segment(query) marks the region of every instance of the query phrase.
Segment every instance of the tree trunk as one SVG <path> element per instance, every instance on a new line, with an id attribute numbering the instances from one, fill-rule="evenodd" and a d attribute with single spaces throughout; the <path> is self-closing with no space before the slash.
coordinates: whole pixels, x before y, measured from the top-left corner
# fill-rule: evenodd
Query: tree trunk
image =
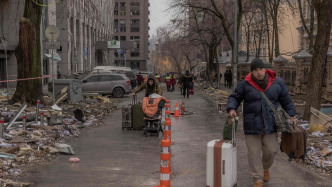
<path id="1" fill-rule="evenodd" d="M 18 79 L 41 77 L 41 56 L 40 33 L 40 28 L 42 11 L 42 7 L 30 0 L 26 0 L 25 5 L 24 14 L 20 21 L 19 36 L 19 42 L 15 52 L 17 60 L 18 71 Z M 33 80 L 18 81 L 17 84 L 15 93 L 12 99 L 13 102 L 17 102 L 19 101 L 34 104 L 36 103 L 37 99 L 42 99 L 42 79 L 35 79 Z M 43 4 L 42 0 L 36 0 L 37 3 Z"/>
<path id="2" fill-rule="evenodd" d="M 215 51 L 215 47 L 209 47 L 209 60 L 207 64 L 207 74 L 210 85 L 211 84 L 213 83 L 214 75 L 215 75 L 213 70 L 215 69 L 215 66 L 213 62 L 215 57 L 214 56 Z"/>
<path id="3" fill-rule="evenodd" d="M 246 45 L 247 49 L 247 53 L 246 62 L 250 61 L 249 60 L 250 46 L 250 28 L 248 28 L 247 33 L 247 47 Z"/>
<path id="4" fill-rule="evenodd" d="M 279 44 L 278 29 L 278 14 L 279 0 L 275 1 L 274 0 L 273 11 L 274 15 L 273 16 L 273 22 L 274 32 L 275 48 L 275 57 L 278 57 L 280 54 Z"/>
<path id="5" fill-rule="evenodd" d="M 328 0 L 312 0 L 313 5 L 317 13 L 317 34 L 315 39 L 314 50 L 308 81 L 306 101 L 305 109 L 303 118 L 306 120 L 310 120 L 310 109 L 311 107 L 315 108 L 319 110 L 321 105 L 321 101 L 322 89 L 323 78 L 327 57 L 327 53 L 329 45 L 331 27 L 332 15 L 332 1 Z"/>

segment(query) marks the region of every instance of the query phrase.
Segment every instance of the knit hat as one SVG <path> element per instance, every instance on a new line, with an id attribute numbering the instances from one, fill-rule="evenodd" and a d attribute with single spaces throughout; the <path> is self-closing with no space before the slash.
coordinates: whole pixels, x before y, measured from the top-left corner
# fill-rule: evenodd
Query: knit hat
<path id="1" fill-rule="evenodd" d="M 265 68 L 265 66 L 264 62 L 260 59 L 253 59 L 251 63 L 251 71 L 252 71 L 258 68 Z"/>

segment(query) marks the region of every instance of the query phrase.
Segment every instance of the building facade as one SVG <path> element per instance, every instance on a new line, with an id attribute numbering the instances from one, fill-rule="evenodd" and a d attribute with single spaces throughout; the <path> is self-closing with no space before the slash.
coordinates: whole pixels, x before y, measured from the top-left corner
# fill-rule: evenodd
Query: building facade
<path id="1" fill-rule="evenodd" d="M 121 42 L 130 41 L 134 43 L 135 47 L 120 46 L 120 49 L 114 53 L 115 57 L 115 65 L 124 66 L 143 71 L 147 71 L 146 63 L 149 58 L 148 54 L 149 52 L 148 48 L 149 44 L 149 14 L 150 14 L 149 9 L 150 5 L 149 0 L 114 0 L 114 39 Z"/>
<path id="2" fill-rule="evenodd" d="M 108 41 L 112 38 L 113 30 L 113 0 L 102 0 L 96 1 L 88 0 L 84 1 L 78 0 L 64 1 L 48 0 L 44 0 L 44 5 L 52 5 L 50 6 L 43 6 L 41 25 L 41 29 L 42 67 L 42 75 L 52 74 L 56 75 L 57 70 L 60 69 L 62 75 L 70 75 L 77 72 L 89 71 L 94 67 L 98 65 L 112 65 L 114 62 L 114 56 L 113 52 L 95 48 L 97 41 Z M 24 1 L 7 1 L 7 3 L 0 12 L 0 39 L 0 80 L 5 80 L 5 61 L 4 48 L 1 41 L 5 40 L 7 47 L 8 74 L 10 79 L 14 79 L 17 74 L 17 60 L 14 52 L 19 40 L 19 21 L 23 15 L 25 6 Z M 48 40 L 45 36 L 45 30 L 48 25 L 53 25 L 57 26 L 60 32 L 59 37 L 56 41 L 59 45 L 58 50 L 53 50 L 53 54 L 58 54 L 61 60 L 53 60 L 45 56 L 52 53 L 52 50 L 47 47 Z M 49 79 L 42 82 L 46 85 Z M 16 83 L 11 84 L 13 88 Z"/>

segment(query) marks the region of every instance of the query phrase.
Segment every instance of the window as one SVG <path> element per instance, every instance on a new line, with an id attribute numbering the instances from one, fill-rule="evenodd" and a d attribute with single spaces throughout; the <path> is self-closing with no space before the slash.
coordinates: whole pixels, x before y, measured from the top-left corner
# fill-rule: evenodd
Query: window
<path id="1" fill-rule="evenodd" d="M 126 11 L 120 11 L 120 15 L 123 16 L 127 15 L 126 14 Z"/>
<path id="2" fill-rule="evenodd" d="M 121 19 L 120 22 L 120 26 L 126 26 L 126 20 L 125 19 Z"/>
<path id="3" fill-rule="evenodd" d="M 121 27 L 120 30 L 120 32 L 126 32 L 126 28 L 125 27 Z"/>
<path id="4" fill-rule="evenodd" d="M 112 81 L 113 79 L 113 81 L 120 80 L 124 80 L 124 78 L 119 75 L 110 75 Z"/>
<path id="5" fill-rule="evenodd" d="M 126 36 L 120 36 L 120 40 L 122 41 L 126 41 Z"/>
<path id="6" fill-rule="evenodd" d="M 137 51 L 131 51 L 131 57 L 139 57 L 140 55 L 141 54 Z"/>
<path id="7" fill-rule="evenodd" d="M 87 82 L 98 82 L 99 78 L 98 77 L 100 76 L 95 75 L 97 76 L 91 76 L 85 80 L 87 80 Z"/>
<path id="8" fill-rule="evenodd" d="M 131 15 L 134 16 L 139 16 L 140 14 L 139 10 L 131 10 Z"/>
<path id="9" fill-rule="evenodd" d="M 131 23 L 132 25 L 135 24 L 137 25 L 138 24 L 139 26 L 140 20 L 138 19 L 131 19 Z"/>
<path id="10" fill-rule="evenodd" d="M 139 40 L 140 38 L 140 36 L 130 36 L 130 40 Z"/>
<path id="11" fill-rule="evenodd" d="M 118 15 L 118 10 L 114 10 L 114 15 Z"/>
<path id="12" fill-rule="evenodd" d="M 113 36 L 113 39 L 118 41 L 119 39 L 119 37 L 117 36 Z"/>
<path id="13" fill-rule="evenodd" d="M 107 75 L 100 75 L 100 82 L 109 81 L 111 81 L 111 77 Z"/>
<path id="14" fill-rule="evenodd" d="M 131 32 L 141 32 L 138 30 L 141 30 L 139 29 L 141 28 L 131 27 Z"/>

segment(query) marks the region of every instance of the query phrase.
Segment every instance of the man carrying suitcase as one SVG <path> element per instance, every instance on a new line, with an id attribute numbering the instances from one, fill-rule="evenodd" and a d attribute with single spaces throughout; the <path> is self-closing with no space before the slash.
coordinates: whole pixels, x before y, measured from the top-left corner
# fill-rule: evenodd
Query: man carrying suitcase
<path id="1" fill-rule="evenodd" d="M 249 165 L 254 182 L 254 187 L 262 187 L 263 181 L 268 182 L 270 177 L 269 170 L 273 163 L 275 154 L 276 154 L 279 148 L 275 121 L 273 112 L 260 92 L 264 92 L 276 108 L 277 108 L 279 102 L 283 108 L 292 118 L 293 123 L 296 125 L 296 121 L 294 118 L 296 111 L 288 92 L 288 89 L 282 78 L 276 76 L 275 72 L 265 68 L 263 61 L 259 59 L 254 59 L 251 64 L 251 73 L 248 74 L 245 79 L 237 85 L 235 92 L 230 95 L 228 99 L 227 110 L 230 116 L 235 117 L 237 116 L 236 110 L 244 99 L 243 119 L 244 118 L 243 124 L 247 148 L 248 150 L 248 157 Z"/>

